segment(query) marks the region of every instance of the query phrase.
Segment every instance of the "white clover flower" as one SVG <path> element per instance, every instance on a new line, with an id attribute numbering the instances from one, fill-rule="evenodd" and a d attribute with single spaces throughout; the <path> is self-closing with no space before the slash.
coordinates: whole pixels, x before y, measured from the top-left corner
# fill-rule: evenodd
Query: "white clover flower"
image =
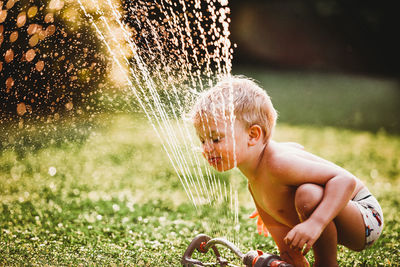
<path id="1" fill-rule="evenodd" d="M 53 166 L 49 168 L 48 172 L 50 176 L 54 176 L 55 175 L 57 171 L 55 167 L 53 167 Z"/>

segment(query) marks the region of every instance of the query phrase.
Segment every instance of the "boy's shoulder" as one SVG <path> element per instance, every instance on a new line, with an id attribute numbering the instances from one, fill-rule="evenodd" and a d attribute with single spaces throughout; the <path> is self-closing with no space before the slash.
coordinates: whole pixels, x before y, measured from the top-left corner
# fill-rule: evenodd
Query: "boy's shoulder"
<path id="1" fill-rule="evenodd" d="M 305 151 L 303 146 L 297 143 L 291 142 L 277 143 L 279 142 L 272 142 L 269 148 L 266 152 L 265 159 L 263 163 L 263 167 L 267 172 L 270 176 L 278 178 L 289 175 L 297 161 L 302 159 L 306 157 L 307 152 Z"/>
<path id="2" fill-rule="evenodd" d="M 332 178 L 340 174 L 351 175 L 349 172 L 333 163 L 304 150 L 301 145 L 290 143 L 279 143 L 273 142 L 268 148 L 266 152 L 266 156 L 263 162 L 263 166 L 265 169 L 264 175 L 279 184 L 286 185 L 292 185 L 297 186 L 306 183 L 324 184 Z"/>
<path id="3" fill-rule="evenodd" d="M 291 142 L 277 142 L 273 141 L 268 147 L 266 152 L 267 154 L 268 159 L 268 163 L 271 167 L 275 167 L 281 165 L 279 164 L 284 164 L 293 157 L 301 157 L 305 152 L 304 147 L 301 145 L 297 143 Z"/>

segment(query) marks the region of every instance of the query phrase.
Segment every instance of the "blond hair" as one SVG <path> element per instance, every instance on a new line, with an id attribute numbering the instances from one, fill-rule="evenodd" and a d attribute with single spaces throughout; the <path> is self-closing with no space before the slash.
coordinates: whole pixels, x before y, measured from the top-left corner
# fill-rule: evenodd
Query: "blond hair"
<path id="1" fill-rule="evenodd" d="M 214 117 L 221 115 L 229 116 L 234 115 L 234 117 L 243 123 L 246 128 L 256 124 L 262 128 L 265 137 L 263 141 L 266 142 L 271 138 L 277 119 L 277 113 L 266 91 L 259 87 L 253 80 L 243 76 L 226 76 L 221 78 L 219 82 L 215 86 L 201 94 L 197 100 L 192 110 L 192 119 L 195 125 L 200 123 L 203 115 Z"/>

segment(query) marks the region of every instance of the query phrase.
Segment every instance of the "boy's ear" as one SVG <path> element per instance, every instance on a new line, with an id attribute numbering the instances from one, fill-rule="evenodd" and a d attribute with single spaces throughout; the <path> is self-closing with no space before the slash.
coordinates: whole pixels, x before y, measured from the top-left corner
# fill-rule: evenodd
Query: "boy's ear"
<path id="1" fill-rule="evenodd" d="M 262 129 L 259 125 L 255 124 L 249 127 L 248 132 L 249 137 L 248 144 L 249 146 L 253 146 L 260 140 L 261 140 L 263 133 Z"/>

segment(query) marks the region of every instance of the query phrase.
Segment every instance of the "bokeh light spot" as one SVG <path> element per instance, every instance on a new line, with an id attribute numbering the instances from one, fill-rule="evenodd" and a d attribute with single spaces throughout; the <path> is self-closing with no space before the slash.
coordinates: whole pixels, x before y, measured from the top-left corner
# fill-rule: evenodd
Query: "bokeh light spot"
<path id="1" fill-rule="evenodd" d="M 8 77 L 10 78 L 7 78 L 6 83 L 6 87 L 7 91 L 5 92 L 9 93 L 9 89 L 14 85 L 14 81 L 12 77 Z"/>
<path id="2" fill-rule="evenodd" d="M 24 12 L 22 12 L 18 15 L 17 20 L 17 27 L 19 27 L 19 28 L 25 25 L 26 21 L 26 13 Z"/>
<path id="3" fill-rule="evenodd" d="M 46 35 L 49 36 L 53 35 L 55 33 L 56 29 L 55 25 L 49 25 L 46 29 Z"/>
<path id="4" fill-rule="evenodd" d="M 8 63 L 12 61 L 14 57 L 14 53 L 12 49 L 10 49 L 6 51 L 5 56 L 5 62 Z"/>
<path id="5" fill-rule="evenodd" d="M 68 111 L 73 109 L 73 104 L 70 100 L 70 102 L 67 102 L 65 105 L 66 110 L 68 110 Z"/>
<path id="6" fill-rule="evenodd" d="M 36 70 L 40 72 L 44 69 L 44 61 L 41 60 L 37 62 L 35 66 Z"/>
<path id="7" fill-rule="evenodd" d="M 40 40 L 43 40 L 47 37 L 46 33 L 47 34 L 45 30 L 42 30 L 38 32 L 38 36 Z"/>
<path id="8" fill-rule="evenodd" d="M 50 13 L 46 14 L 46 15 L 44 19 L 45 23 L 53 23 L 54 21 L 54 15 L 53 13 Z"/>
<path id="9" fill-rule="evenodd" d="M 6 8 L 9 9 L 11 9 L 13 7 L 16 2 L 16 0 L 9 0 L 6 4 Z"/>
<path id="10" fill-rule="evenodd" d="M 36 33 L 41 30 L 42 30 L 42 26 L 38 24 L 30 24 L 28 27 L 27 31 L 28 35 L 32 35 Z"/>
<path id="11" fill-rule="evenodd" d="M 29 18 L 33 18 L 37 13 L 38 9 L 36 6 L 33 6 L 29 8 L 28 11 L 28 16 Z"/>
<path id="12" fill-rule="evenodd" d="M 29 40 L 29 45 L 32 47 L 36 45 L 39 41 L 39 33 L 38 35 L 37 33 L 33 35 Z"/>
<path id="13" fill-rule="evenodd" d="M 11 43 L 15 42 L 18 38 L 18 33 L 19 32 L 15 31 L 11 33 L 10 37 L 10 41 Z"/>
<path id="14" fill-rule="evenodd" d="M 36 53 L 34 49 L 31 49 L 27 51 L 25 57 L 28 62 L 32 61 L 34 59 L 36 55 Z"/>
<path id="15" fill-rule="evenodd" d="M 7 10 L 0 10 L 0 23 L 2 23 L 6 20 L 7 16 Z"/>
<path id="16" fill-rule="evenodd" d="M 63 8 L 64 4 L 64 1 L 60 0 L 51 0 L 49 4 L 49 9 L 55 10 L 59 10 Z"/>
<path id="17" fill-rule="evenodd" d="M 17 113 L 19 116 L 23 116 L 27 111 L 27 109 L 25 103 L 21 102 L 22 103 L 17 104 Z"/>

